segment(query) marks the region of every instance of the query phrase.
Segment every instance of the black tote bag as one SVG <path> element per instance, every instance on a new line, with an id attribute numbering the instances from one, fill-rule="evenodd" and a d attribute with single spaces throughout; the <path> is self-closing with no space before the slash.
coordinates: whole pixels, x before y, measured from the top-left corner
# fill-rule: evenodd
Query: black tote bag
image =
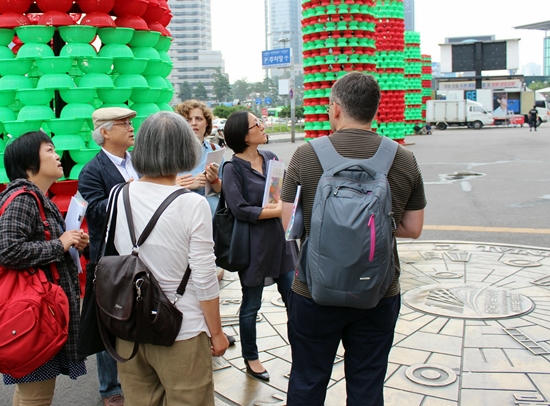
<path id="1" fill-rule="evenodd" d="M 217 207 L 213 219 L 213 234 L 215 245 L 216 265 L 222 268 L 232 272 L 244 270 L 250 265 L 250 226 L 248 222 L 236 219 L 227 206 L 224 193 L 222 189 Z M 248 195 L 247 184 L 240 164 L 234 161 L 227 161 L 224 166 L 230 163 L 234 165 L 235 169 L 240 173 L 243 187 L 244 197 L 248 202 Z"/>

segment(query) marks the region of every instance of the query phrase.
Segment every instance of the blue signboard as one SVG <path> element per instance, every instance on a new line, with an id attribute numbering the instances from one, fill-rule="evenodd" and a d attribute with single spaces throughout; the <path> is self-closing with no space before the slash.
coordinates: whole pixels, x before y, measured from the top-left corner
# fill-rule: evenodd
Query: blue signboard
<path id="1" fill-rule="evenodd" d="M 272 68 L 291 67 L 291 48 L 281 48 L 272 50 L 262 51 L 262 68 L 267 69 Z"/>
<path id="2" fill-rule="evenodd" d="M 260 98 L 256 98 L 255 100 L 255 104 L 258 105 L 260 105 L 262 103 L 262 99 Z"/>
<path id="3" fill-rule="evenodd" d="M 266 97 L 264 100 L 265 104 L 271 105 L 270 104 L 272 103 L 272 99 L 270 97 Z"/>

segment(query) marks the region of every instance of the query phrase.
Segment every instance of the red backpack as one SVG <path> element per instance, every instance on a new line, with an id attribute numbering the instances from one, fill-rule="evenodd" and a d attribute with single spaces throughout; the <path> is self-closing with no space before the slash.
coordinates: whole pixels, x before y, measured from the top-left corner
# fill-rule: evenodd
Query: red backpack
<path id="1" fill-rule="evenodd" d="M 17 379 L 26 376 L 50 360 L 61 350 L 68 338 L 69 304 L 67 296 L 59 285 L 50 283 L 41 269 L 12 269 L 0 266 L 0 373 L 8 374 Z M 1 216 L 4 212 L 7 206 L 14 198 L 24 193 L 32 195 L 36 200 L 45 229 L 45 239 L 50 240 L 49 224 L 46 218 L 42 204 L 35 192 L 24 189 L 13 192 L 0 209 Z M 50 267 L 54 279 L 58 284 L 59 274 L 56 265 L 52 263 Z"/>

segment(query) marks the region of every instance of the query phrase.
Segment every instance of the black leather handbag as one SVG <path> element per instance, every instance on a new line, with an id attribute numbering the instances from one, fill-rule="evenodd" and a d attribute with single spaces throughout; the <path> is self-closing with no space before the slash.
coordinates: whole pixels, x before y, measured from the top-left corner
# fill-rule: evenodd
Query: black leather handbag
<path id="1" fill-rule="evenodd" d="M 168 346 L 172 345 L 180 331 L 182 322 L 182 314 L 175 306 L 178 299 L 183 295 L 191 273 L 189 265 L 172 301 L 167 298 L 154 276 L 139 257 L 139 248 L 146 240 L 162 213 L 175 198 L 190 191 L 186 189 L 177 190 L 167 197 L 155 212 L 136 242 L 135 230 L 130 206 L 128 184 L 122 188 L 126 215 L 133 247 L 132 253 L 128 255 L 108 255 L 100 257 L 95 270 L 95 289 L 99 329 L 105 348 L 113 358 L 119 362 L 126 362 L 135 356 L 141 343 Z M 134 342 L 133 352 L 129 358 L 123 358 L 117 353 L 107 332 L 122 340 Z M 109 238 L 115 237 L 109 231 Z M 112 218 L 111 223 L 115 222 L 117 218 Z"/>
<path id="2" fill-rule="evenodd" d="M 217 207 L 213 219 L 213 236 L 215 244 L 216 265 L 229 271 L 240 271 L 248 268 L 250 261 L 250 223 L 235 218 L 227 206 L 224 193 L 222 189 Z M 248 194 L 247 183 L 241 165 L 235 161 L 228 161 L 224 165 L 232 164 L 241 177 L 243 189 L 243 196 L 248 202 Z"/>

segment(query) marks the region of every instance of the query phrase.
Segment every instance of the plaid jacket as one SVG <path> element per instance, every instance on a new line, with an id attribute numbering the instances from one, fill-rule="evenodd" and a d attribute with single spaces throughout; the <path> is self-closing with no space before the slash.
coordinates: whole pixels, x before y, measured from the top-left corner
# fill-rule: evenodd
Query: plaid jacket
<path id="1" fill-rule="evenodd" d="M 9 204 L 4 213 L 0 218 L 0 265 L 11 268 L 22 269 L 33 267 L 39 267 L 44 270 L 50 281 L 53 281 L 48 264 L 56 262 L 60 277 L 60 285 L 67 295 L 70 307 L 69 336 L 63 350 L 70 361 L 77 361 L 76 344 L 80 314 L 80 292 L 77 268 L 69 253 L 64 251 L 62 243 L 59 239 L 65 226 L 63 218 L 58 209 L 40 190 L 34 183 L 24 179 L 17 179 L 9 184 L 6 190 L 0 194 L 0 208 L 12 192 L 26 186 L 28 190 L 34 191 L 42 201 L 46 217 L 50 225 L 51 241 L 45 241 L 44 228 L 34 196 L 26 194 L 18 196 Z"/>

